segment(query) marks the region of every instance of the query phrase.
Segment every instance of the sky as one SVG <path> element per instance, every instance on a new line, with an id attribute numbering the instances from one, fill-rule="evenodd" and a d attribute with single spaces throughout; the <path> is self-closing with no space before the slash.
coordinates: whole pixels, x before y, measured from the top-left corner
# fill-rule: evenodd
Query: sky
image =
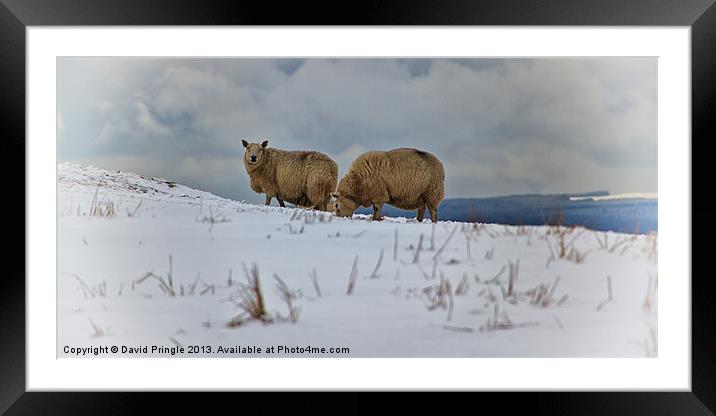
<path id="1" fill-rule="evenodd" d="M 365 151 L 412 147 L 433 153 L 444 163 L 446 174 L 446 198 L 492 196 L 531 193 L 566 193 L 605 190 L 612 193 L 657 192 L 657 58 L 389 59 L 123 58 L 92 58 L 59 58 L 57 62 L 58 160 L 161 177 L 232 199 L 261 202 L 264 198 L 252 191 L 242 161 L 241 138 L 253 142 L 269 139 L 269 146 L 287 150 L 318 150 L 338 162 L 340 179 L 357 156 Z"/>

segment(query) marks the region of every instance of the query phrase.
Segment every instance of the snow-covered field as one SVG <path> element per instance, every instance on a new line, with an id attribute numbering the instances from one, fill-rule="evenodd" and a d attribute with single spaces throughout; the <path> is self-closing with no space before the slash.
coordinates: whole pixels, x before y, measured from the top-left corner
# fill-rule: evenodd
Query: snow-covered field
<path id="1" fill-rule="evenodd" d="M 166 181 L 133 174 L 63 163 L 58 168 L 58 356 L 78 356 L 68 348 L 158 346 L 185 350 L 180 356 L 243 356 L 242 347 L 262 347 L 261 356 L 338 357 L 527 357 L 656 356 L 657 329 L 657 236 L 595 232 L 581 228 L 529 227 L 441 222 L 436 225 L 403 218 L 387 218 L 379 223 L 357 215 L 350 219 L 337 218 L 327 213 L 240 203 Z M 255 264 L 266 313 L 263 321 L 242 315 L 241 301 L 254 300 L 247 278 Z M 293 348 L 349 348 L 349 352 L 321 353 L 285 350 Z M 351 273 L 355 276 L 352 294 L 347 294 Z M 287 294 L 282 295 L 276 275 L 286 285 Z M 292 322 L 286 295 L 296 313 Z M 219 347 L 229 348 L 228 354 L 217 353 Z M 275 353 L 264 353 L 273 345 Z"/>

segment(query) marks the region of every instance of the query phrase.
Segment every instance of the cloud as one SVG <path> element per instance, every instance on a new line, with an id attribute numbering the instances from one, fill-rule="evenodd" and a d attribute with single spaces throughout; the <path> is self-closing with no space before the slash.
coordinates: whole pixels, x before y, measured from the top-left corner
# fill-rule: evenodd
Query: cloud
<path id="1" fill-rule="evenodd" d="M 168 136 L 172 134 L 171 128 L 158 122 L 145 103 L 139 100 L 136 104 L 136 126 L 143 135 L 152 136 Z"/>
<path id="2" fill-rule="evenodd" d="M 270 145 L 286 149 L 317 149 L 337 160 L 342 175 L 356 156 L 365 150 L 416 147 L 435 153 L 445 163 L 448 197 L 533 192 L 570 192 L 607 189 L 613 192 L 656 191 L 656 59 L 650 58 L 488 59 L 210 59 L 106 60 L 58 60 L 59 100 L 63 128 L 58 133 L 61 160 L 101 160 L 116 167 L 123 160 L 142 173 L 162 165 L 160 174 L 234 198 L 260 201 L 250 189 L 241 162 L 243 151 L 239 139 L 270 138 Z M 113 86 L 103 85 L 114 76 L 118 77 Z"/>

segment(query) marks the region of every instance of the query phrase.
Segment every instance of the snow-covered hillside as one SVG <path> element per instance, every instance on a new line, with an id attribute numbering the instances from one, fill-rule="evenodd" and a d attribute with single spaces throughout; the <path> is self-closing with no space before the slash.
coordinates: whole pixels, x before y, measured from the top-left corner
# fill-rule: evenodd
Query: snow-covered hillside
<path id="1" fill-rule="evenodd" d="M 58 165 L 58 357 L 77 356 L 80 348 L 109 346 L 148 347 L 184 348 L 184 356 L 242 356 L 242 347 L 262 347 L 261 356 L 338 357 L 518 357 L 655 356 L 657 335 L 657 236 L 594 232 L 580 228 L 528 227 L 442 222 L 434 225 L 400 217 L 371 222 L 365 215 L 343 220 L 326 213 L 288 208 L 258 206 L 233 201 L 164 180 L 66 163 Z M 257 275 L 265 311 L 260 320 L 243 313 L 240 304 L 258 300 L 246 279 Z M 303 348 L 349 348 L 337 353 L 316 353 L 290 349 Z M 289 348 L 289 353 L 280 352 L 264 353 L 270 346 Z M 228 354 L 217 353 L 219 347 L 228 348 Z"/>

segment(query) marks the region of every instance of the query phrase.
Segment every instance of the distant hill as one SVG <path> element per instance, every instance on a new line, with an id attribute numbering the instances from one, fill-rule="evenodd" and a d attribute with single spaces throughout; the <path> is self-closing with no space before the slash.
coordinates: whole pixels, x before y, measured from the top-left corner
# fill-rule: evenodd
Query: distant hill
<path id="1" fill-rule="evenodd" d="M 639 197 L 627 197 L 619 198 L 612 196 L 606 190 L 588 193 L 568 194 L 551 194 L 545 195 L 535 194 L 477 198 L 453 198 L 444 200 L 438 210 L 439 218 L 443 220 L 507 224 L 512 225 L 539 225 L 560 223 L 564 225 L 578 225 L 597 230 L 644 234 L 658 229 L 657 215 L 658 211 L 658 202 L 657 198 Z M 384 215 L 414 217 L 415 211 L 405 211 L 386 205 L 382 211 Z M 356 212 L 367 214 L 372 212 L 372 208 L 361 208 Z"/>

